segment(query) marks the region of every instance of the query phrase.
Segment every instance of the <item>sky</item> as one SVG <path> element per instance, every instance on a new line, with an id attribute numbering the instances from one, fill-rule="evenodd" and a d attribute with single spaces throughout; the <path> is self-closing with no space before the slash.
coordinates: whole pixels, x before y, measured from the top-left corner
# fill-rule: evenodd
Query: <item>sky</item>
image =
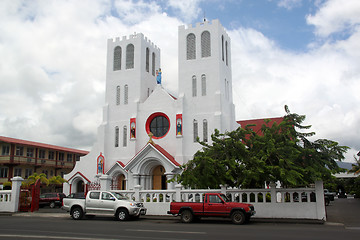
<path id="1" fill-rule="evenodd" d="M 97 128 L 102 121 L 102 108 L 105 103 L 106 40 L 141 32 L 161 49 L 162 86 L 176 97 L 178 89 L 178 26 L 192 24 L 203 21 L 204 16 L 209 22 L 217 18 L 225 28 L 231 39 L 233 98 L 236 110 L 236 120 L 278 117 L 285 115 L 284 105 L 288 105 L 292 112 L 307 116 L 304 124 L 310 125 L 316 134 L 312 140 L 324 138 L 336 141 L 351 148 L 346 155 L 346 161 L 353 162 L 354 156 L 360 149 L 360 0 L 354 0 L 166 0 L 153 1 L 147 0 L 134 1 L 128 0 L 1 0 L 0 8 L 0 135 L 79 149 L 90 150 L 97 137 Z"/>

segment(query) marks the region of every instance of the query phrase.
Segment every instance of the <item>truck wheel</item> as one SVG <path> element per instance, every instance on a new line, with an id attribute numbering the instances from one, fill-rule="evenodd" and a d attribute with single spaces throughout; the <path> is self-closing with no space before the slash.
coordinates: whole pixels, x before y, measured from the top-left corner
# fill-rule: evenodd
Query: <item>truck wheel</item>
<path id="1" fill-rule="evenodd" d="M 50 202 L 49 207 L 51 208 L 55 208 L 56 204 L 55 206 L 55 202 Z"/>
<path id="2" fill-rule="evenodd" d="M 78 220 L 82 219 L 83 215 L 83 212 L 81 208 L 79 207 L 75 207 L 73 210 L 72 208 L 71 215 L 74 220 Z"/>
<path id="3" fill-rule="evenodd" d="M 116 212 L 116 216 L 117 220 L 123 221 L 128 220 L 129 216 L 128 211 L 125 209 L 120 209 Z"/>
<path id="4" fill-rule="evenodd" d="M 181 221 L 184 223 L 191 223 L 193 220 L 193 215 L 191 211 L 189 210 L 184 210 L 181 214 Z"/>
<path id="5" fill-rule="evenodd" d="M 245 220 L 245 216 L 243 212 L 241 211 L 234 211 L 231 216 L 231 219 L 234 224 L 238 224 L 240 225 L 244 223 L 246 219 Z"/>

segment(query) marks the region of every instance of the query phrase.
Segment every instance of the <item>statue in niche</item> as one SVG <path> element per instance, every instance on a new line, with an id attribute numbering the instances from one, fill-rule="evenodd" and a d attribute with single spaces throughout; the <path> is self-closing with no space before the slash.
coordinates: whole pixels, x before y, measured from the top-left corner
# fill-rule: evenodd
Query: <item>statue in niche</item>
<path id="1" fill-rule="evenodd" d="M 162 72 L 160 67 L 159 70 L 156 70 L 156 76 L 157 84 L 161 84 L 161 76 Z"/>

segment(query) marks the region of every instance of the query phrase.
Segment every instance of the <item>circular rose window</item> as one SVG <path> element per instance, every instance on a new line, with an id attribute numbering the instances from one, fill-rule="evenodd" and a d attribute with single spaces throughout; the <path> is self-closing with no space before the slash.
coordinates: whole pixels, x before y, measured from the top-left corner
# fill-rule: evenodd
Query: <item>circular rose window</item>
<path id="1" fill-rule="evenodd" d="M 165 114 L 161 113 L 158 112 L 151 115 L 148 119 L 146 123 L 146 130 L 148 134 L 149 134 L 151 131 L 154 136 L 155 139 L 158 139 L 164 137 L 168 132 L 170 127 L 170 123 L 169 119 Z"/>

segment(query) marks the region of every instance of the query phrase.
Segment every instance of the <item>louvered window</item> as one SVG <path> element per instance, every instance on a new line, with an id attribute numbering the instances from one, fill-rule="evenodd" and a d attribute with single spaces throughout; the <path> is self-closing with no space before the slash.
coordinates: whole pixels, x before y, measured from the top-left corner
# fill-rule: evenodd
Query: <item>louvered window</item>
<path id="1" fill-rule="evenodd" d="M 222 50 L 222 59 L 224 62 L 224 38 L 222 35 L 222 42 L 221 40 Z"/>
<path id="2" fill-rule="evenodd" d="M 197 82 L 195 74 L 193 77 L 192 75 L 192 96 L 195 97 L 197 96 Z"/>
<path id="3" fill-rule="evenodd" d="M 197 120 L 194 119 L 193 122 L 193 135 L 194 139 L 193 137 L 194 142 L 196 142 L 198 137 L 198 124 Z"/>
<path id="4" fill-rule="evenodd" d="M 126 69 L 130 69 L 134 68 L 134 46 L 133 44 L 129 44 L 128 46 L 127 44 L 126 53 Z"/>
<path id="5" fill-rule="evenodd" d="M 211 55 L 211 46 L 210 33 L 208 31 L 204 31 L 201 35 L 201 51 L 202 57 L 210 57 Z"/>
<path id="6" fill-rule="evenodd" d="M 146 48 L 146 72 L 149 72 L 149 62 L 150 58 L 149 60 L 150 56 L 149 48 Z"/>
<path id="7" fill-rule="evenodd" d="M 201 77 L 201 81 L 202 91 L 202 96 L 206 96 L 206 76 L 204 73 Z"/>
<path id="8" fill-rule="evenodd" d="M 208 142 L 208 124 L 206 119 L 204 119 L 203 122 L 203 140 L 204 142 Z"/>
<path id="9" fill-rule="evenodd" d="M 116 105 L 120 105 L 120 86 L 117 86 L 116 93 Z"/>
<path id="10" fill-rule="evenodd" d="M 125 85 L 124 88 L 124 104 L 128 104 L 128 85 Z"/>
<path id="11" fill-rule="evenodd" d="M 226 64 L 228 67 L 228 43 L 226 40 L 225 44 L 225 48 L 226 58 Z"/>
<path id="12" fill-rule="evenodd" d="M 123 129 L 123 147 L 126 147 L 127 145 L 127 126 L 124 126 Z"/>
<path id="13" fill-rule="evenodd" d="M 115 128 L 115 147 L 119 147 L 119 128 L 117 125 Z"/>
<path id="14" fill-rule="evenodd" d="M 155 76 L 155 54 L 153 51 L 152 56 L 152 75 Z"/>
<path id="15" fill-rule="evenodd" d="M 189 33 L 191 34 L 188 34 L 187 39 L 187 60 L 194 59 L 196 58 L 196 38 L 194 34 L 193 33 Z"/>
<path id="16" fill-rule="evenodd" d="M 118 47 L 115 47 L 114 52 L 114 56 L 113 69 L 114 71 L 121 70 L 121 64 L 122 50 L 120 46 L 116 46 Z"/>

